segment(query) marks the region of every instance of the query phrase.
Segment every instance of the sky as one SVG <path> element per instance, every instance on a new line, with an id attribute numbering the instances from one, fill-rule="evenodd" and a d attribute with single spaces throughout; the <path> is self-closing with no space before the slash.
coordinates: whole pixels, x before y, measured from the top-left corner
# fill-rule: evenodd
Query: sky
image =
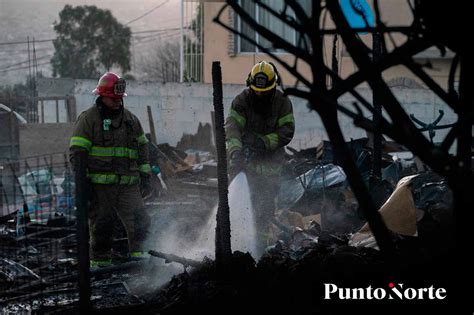
<path id="1" fill-rule="evenodd" d="M 132 32 L 139 32 L 149 30 L 175 28 L 179 27 L 180 20 L 180 0 L 49 0 L 0 0 L 0 85 L 18 83 L 24 81 L 28 71 L 28 55 L 27 44 L 15 45 L 1 45 L 9 42 L 26 41 L 28 36 L 31 41 L 33 37 L 37 40 L 45 40 L 55 38 L 55 33 L 53 27 L 55 21 L 59 21 L 59 13 L 66 4 L 75 5 L 94 5 L 101 8 L 109 9 L 118 21 L 131 27 Z M 133 58 L 132 65 L 142 59 L 142 55 L 148 53 L 161 42 L 169 40 L 178 40 L 179 30 L 169 30 L 158 36 L 152 36 L 148 33 L 136 34 L 132 47 Z M 35 47 L 38 66 L 46 75 L 50 74 L 49 60 L 54 52 L 52 42 L 37 42 Z M 151 12 L 150 11 L 158 5 L 162 5 Z M 149 12 L 148 16 L 142 16 Z"/>

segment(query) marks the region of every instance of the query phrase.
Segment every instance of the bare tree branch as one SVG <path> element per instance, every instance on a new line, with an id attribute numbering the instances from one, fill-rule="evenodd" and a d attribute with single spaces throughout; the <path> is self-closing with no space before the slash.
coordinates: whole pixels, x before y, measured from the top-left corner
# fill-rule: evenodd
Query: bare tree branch
<path id="1" fill-rule="evenodd" d="M 294 0 L 289 0 L 285 2 L 292 8 L 295 13 L 296 16 L 302 25 L 307 26 L 310 20 L 310 17 L 306 14 L 304 10 L 298 2 Z"/>
<path id="2" fill-rule="evenodd" d="M 218 14 L 213 20 L 216 23 L 231 32 L 242 37 L 266 53 L 274 59 L 280 64 L 289 72 L 293 75 L 306 86 L 310 86 L 311 84 L 306 78 L 299 73 L 296 67 L 291 66 L 281 58 L 261 45 L 251 38 L 245 34 L 234 29 L 230 27 L 221 21 L 220 18 L 222 14 L 228 5 L 224 5 L 221 9 Z"/>
<path id="3" fill-rule="evenodd" d="M 377 71 L 381 73 L 386 70 L 400 63 L 403 56 L 416 54 L 432 46 L 433 45 L 425 41 L 417 41 L 415 42 L 408 42 L 392 51 L 392 52 L 386 55 L 377 62 L 373 63 L 373 71 Z M 348 92 L 352 88 L 367 80 L 371 76 L 371 71 L 368 69 L 360 69 L 360 70 L 341 81 L 336 85 L 333 88 L 330 92 L 332 96 L 336 98 Z"/>
<path id="4" fill-rule="evenodd" d="M 437 172 L 446 176 L 450 176 L 445 167 L 446 163 L 453 163 L 452 157 L 447 153 L 441 153 L 445 159 L 430 159 L 433 147 L 429 141 L 418 131 L 401 106 L 381 77 L 379 72 L 374 71 L 370 60 L 366 54 L 364 54 L 364 49 L 360 41 L 356 40 L 337 2 L 329 1 L 328 7 L 335 22 L 341 31 L 341 35 L 354 61 L 360 69 L 368 69 L 371 78 L 368 82 L 372 89 L 377 89 L 384 100 L 384 107 L 393 121 L 397 123 L 402 136 L 399 140 L 403 140 L 404 144 L 432 167 Z"/>
<path id="5" fill-rule="evenodd" d="M 449 151 L 449 150 L 454 142 L 454 139 L 455 141 L 458 130 L 458 129 L 457 125 L 454 125 L 445 137 L 440 146 L 440 149 L 443 151 Z"/>
<path id="6" fill-rule="evenodd" d="M 309 53 L 295 46 L 277 35 L 267 28 L 258 23 L 246 12 L 242 8 L 235 0 L 227 0 L 227 4 L 230 5 L 239 16 L 244 21 L 251 27 L 257 31 L 261 36 L 273 43 L 279 43 L 274 47 L 284 49 L 289 53 L 293 54 L 310 64 L 311 60 Z"/>
<path id="7" fill-rule="evenodd" d="M 458 107 L 458 100 L 448 93 L 443 90 L 431 77 L 427 75 L 425 71 L 423 71 L 422 67 L 414 62 L 412 58 L 405 58 L 403 64 L 422 80 L 432 91 L 450 107 L 456 112 Z"/>
<path id="8" fill-rule="evenodd" d="M 337 118 L 338 111 L 351 118 L 356 126 L 372 132 L 379 131 L 408 148 L 435 171 L 445 176 L 452 187 L 460 188 L 453 184 L 458 170 L 457 159 L 448 153 L 453 141 L 463 136 L 463 149 L 458 150 L 458 155 L 466 159 L 468 143 L 467 123 L 473 118 L 465 114 L 466 120 L 461 124 L 461 117 L 445 138 L 441 146 L 433 145 L 414 124 L 381 75 L 383 71 L 398 65 L 405 65 L 414 75 L 420 79 L 449 106 L 455 108 L 460 101 L 454 90 L 454 79 L 458 65 L 457 60 L 453 60 L 450 73 L 447 92 L 428 75 L 411 57 L 434 45 L 445 53 L 445 44 L 428 31 L 424 19 L 426 12 L 420 10 L 420 0 L 414 5 L 407 2 L 415 18 L 410 26 L 388 26 L 383 23 L 378 0 L 374 1 L 376 21 L 375 27 L 369 26 L 366 18 L 366 28 L 351 29 L 343 14 L 338 1 L 312 1 L 312 11 L 309 17 L 296 0 L 286 0 L 283 8 L 280 13 L 270 5 L 259 0 L 254 0 L 263 10 L 297 32 L 297 44 L 288 41 L 280 35 L 261 25 L 238 5 L 235 0 L 227 0 L 229 4 L 240 18 L 265 39 L 273 43 L 274 47 L 282 48 L 296 57 L 292 65 L 245 34 L 226 25 L 219 20 L 223 7 L 215 21 L 223 27 L 247 40 L 277 61 L 295 77 L 297 82 L 302 82 L 308 90 L 296 87 L 283 89 L 286 94 L 306 99 L 310 107 L 319 114 L 335 151 L 335 156 L 346 173 L 352 189 L 381 249 L 388 252 L 393 248 L 389 237 L 358 170 L 350 155 Z M 339 74 L 328 67 L 324 53 L 324 35 L 341 35 L 347 49 L 358 68 L 357 72 L 344 79 Z M 381 122 L 376 125 L 372 120 L 364 116 L 363 108 L 375 115 L 374 106 L 361 95 L 354 87 L 366 81 L 372 90 L 378 92 L 389 118 L 380 116 Z M 357 32 L 380 33 L 383 41 L 383 54 L 375 62 L 370 57 L 373 52 L 359 37 Z M 350 93 L 357 102 L 352 103 L 354 111 L 338 103 L 338 98 L 346 93 Z M 309 80 L 300 73 L 297 67 L 300 59 L 309 65 L 313 77 Z M 328 30 L 325 25 L 320 25 L 321 19 L 324 19 L 329 11 L 337 28 Z M 407 42 L 398 47 L 392 35 L 398 32 L 408 37 Z M 387 49 L 385 35 L 392 42 L 394 49 L 389 53 Z M 464 84 L 464 103 L 468 104 L 470 99 Z M 326 80 L 328 76 L 332 79 L 332 86 L 329 91 Z M 288 13 L 288 6 L 295 12 L 295 20 Z M 467 109 L 462 108 L 463 113 L 469 113 Z M 448 126 L 435 126 L 435 129 Z"/>
<path id="9" fill-rule="evenodd" d="M 459 54 L 456 54 L 452 61 L 449 74 L 448 83 L 448 93 L 454 98 L 459 99 L 458 93 L 456 91 L 454 85 L 456 72 L 459 62 Z"/>
<path id="10" fill-rule="evenodd" d="M 304 33 L 306 32 L 305 28 L 299 23 L 298 23 L 287 14 L 286 11 L 278 12 L 260 0 L 254 0 L 257 5 L 264 9 L 275 17 L 278 17 L 280 21 L 284 22 L 286 24 L 292 28 L 299 32 Z"/>
<path id="11" fill-rule="evenodd" d="M 384 25 L 380 25 L 382 26 L 370 27 L 360 27 L 352 28 L 351 30 L 356 33 L 391 33 L 400 33 L 408 36 L 414 30 L 410 27 L 406 26 L 392 26 L 388 27 Z M 339 34 L 339 30 L 337 29 L 325 29 L 320 31 L 324 35 L 330 35 Z"/>
<path id="12" fill-rule="evenodd" d="M 313 30 L 310 34 L 312 52 L 312 57 L 309 63 L 313 77 L 312 90 L 318 90 L 327 91 L 326 78 L 327 71 L 330 70 L 325 66 L 324 59 L 324 52 L 322 48 L 323 46 L 323 37 L 320 31 L 319 22 L 322 11 L 322 7 L 320 6 L 320 2 L 312 2 L 312 18 L 310 24 L 310 28 Z"/>

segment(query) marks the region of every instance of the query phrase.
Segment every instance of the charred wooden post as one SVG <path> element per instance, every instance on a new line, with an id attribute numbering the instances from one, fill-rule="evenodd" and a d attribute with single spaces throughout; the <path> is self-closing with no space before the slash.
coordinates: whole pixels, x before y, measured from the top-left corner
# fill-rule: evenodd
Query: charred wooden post
<path id="1" fill-rule="evenodd" d="M 198 267 L 202 265 L 202 263 L 201 262 L 185 258 L 173 254 L 169 254 L 158 251 L 152 250 L 151 249 L 148 253 L 152 256 L 164 259 L 166 264 L 167 263 L 172 262 L 176 262 L 182 264 L 185 269 L 190 266 L 193 267 Z"/>
<path id="2" fill-rule="evenodd" d="M 90 299 L 91 295 L 90 282 L 89 241 L 88 214 L 88 185 L 86 175 L 87 151 L 78 151 L 74 153 L 74 168 L 75 172 L 76 194 L 77 227 L 78 249 L 78 260 L 79 272 L 78 276 L 79 288 L 79 305 L 81 313 L 85 313 L 91 310 L 91 303 Z"/>
<path id="3" fill-rule="evenodd" d="M 223 275 L 231 260 L 231 244 L 230 239 L 231 235 L 230 226 L 230 217 L 228 199 L 228 185 L 227 160 L 225 138 L 223 101 L 222 80 L 222 76 L 220 62 L 216 61 L 212 64 L 213 97 L 213 101 L 215 116 L 215 137 L 218 165 L 218 187 L 219 201 L 217 214 L 216 218 L 217 222 L 216 226 L 215 247 L 216 267 L 219 273 Z"/>
<path id="4" fill-rule="evenodd" d="M 154 144 L 157 144 L 156 133 L 155 128 L 151 106 L 147 105 L 147 112 L 149 123 L 150 132 L 151 140 Z"/>

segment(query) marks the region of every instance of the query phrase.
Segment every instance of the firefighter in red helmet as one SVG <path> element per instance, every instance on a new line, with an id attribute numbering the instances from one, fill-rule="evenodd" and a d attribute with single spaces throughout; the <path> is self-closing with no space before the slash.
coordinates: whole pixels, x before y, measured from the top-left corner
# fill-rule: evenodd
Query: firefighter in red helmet
<path id="1" fill-rule="evenodd" d="M 106 72 L 99 80 L 97 86 L 93 91 L 94 95 L 99 95 L 103 97 L 108 97 L 116 99 L 121 99 L 125 96 L 128 96 L 125 92 L 126 84 L 125 80 L 116 74 L 112 72 Z"/>
<path id="2" fill-rule="evenodd" d="M 70 144 L 71 153 L 77 150 L 84 150 L 88 152 L 87 169 L 87 174 L 92 187 L 91 206 L 89 212 L 89 222 L 91 242 L 91 267 L 100 267 L 110 265 L 112 256 L 112 246 L 114 233 L 117 229 L 117 216 L 125 228 L 128 237 L 130 256 L 144 256 L 143 245 L 147 232 L 150 220 L 144 208 L 140 186 L 146 187 L 149 182 L 151 170 L 148 160 L 148 142 L 138 118 L 125 108 L 123 104 L 123 98 L 126 94 L 126 83 L 124 79 L 112 72 L 107 72 L 99 80 L 93 93 L 98 96 L 94 105 L 84 112 L 78 117 Z"/>

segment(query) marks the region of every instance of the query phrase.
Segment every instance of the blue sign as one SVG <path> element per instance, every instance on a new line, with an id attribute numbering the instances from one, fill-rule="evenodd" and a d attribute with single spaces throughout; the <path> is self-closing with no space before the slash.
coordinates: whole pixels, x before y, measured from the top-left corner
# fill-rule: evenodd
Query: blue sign
<path id="1" fill-rule="evenodd" d="M 371 8 L 368 3 L 364 0 L 340 0 L 340 5 L 343 12 L 349 24 L 353 28 L 358 28 L 375 27 L 375 20 L 374 15 Z M 359 32 L 359 34 L 367 34 L 367 32 Z"/>

